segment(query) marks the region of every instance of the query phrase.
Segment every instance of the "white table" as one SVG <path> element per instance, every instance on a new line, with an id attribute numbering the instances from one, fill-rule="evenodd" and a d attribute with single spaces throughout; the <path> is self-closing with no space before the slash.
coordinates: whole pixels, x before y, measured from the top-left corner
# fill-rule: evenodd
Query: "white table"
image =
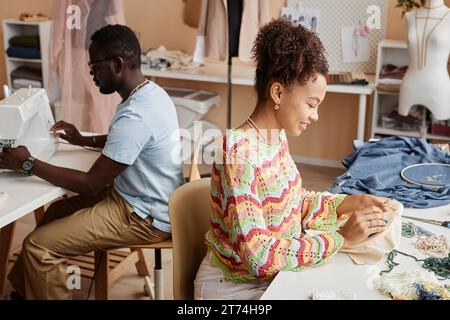
<path id="1" fill-rule="evenodd" d="M 22 217 L 40 208 L 46 204 L 66 194 L 68 191 L 34 176 L 28 177 L 21 176 L 19 173 L 4 171 L 0 173 L 0 190 L 9 194 L 8 199 L 0 205 L 0 291 L 2 290 L 10 251 L 16 221 Z M 100 153 L 87 150 L 81 147 L 64 144 L 59 144 L 57 151 L 49 162 L 54 165 L 84 171 L 88 171 L 97 158 L 100 156 Z"/>
<path id="2" fill-rule="evenodd" d="M 227 64 L 208 63 L 200 67 L 184 71 L 161 71 L 149 68 L 148 65 L 143 64 L 141 69 L 144 76 L 155 78 L 163 78 L 196 81 L 227 84 Z M 327 85 L 327 92 L 333 93 L 352 94 L 359 95 L 358 119 L 357 138 L 359 140 L 364 141 L 365 121 L 366 113 L 367 97 L 373 93 L 375 88 L 373 81 L 366 86 L 350 85 Z M 242 65 L 233 65 L 231 83 L 234 85 L 255 86 L 255 72 L 256 68 L 252 66 Z"/>
<path id="3" fill-rule="evenodd" d="M 389 297 L 382 295 L 378 290 L 373 288 L 373 278 L 382 270 L 386 270 L 387 266 L 383 259 L 380 263 L 371 266 L 367 265 L 355 265 L 346 254 L 338 253 L 333 259 L 318 267 L 309 269 L 303 272 L 292 272 L 282 271 L 275 278 L 262 297 L 263 300 L 306 300 L 310 299 L 313 292 L 351 292 L 355 293 L 357 299 L 371 300 L 376 299 L 389 299 Z M 405 209 L 403 214 L 409 216 L 440 220 L 450 220 L 450 204 L 444 207 L 425 209 Z M 421 267 L 421 263 L 415 261 L 411 258 L 401 255 L 397 255 L 394 260 L 401 264 L 394 268 L 391 272 L 413 271 L 418 269 L 426 270 Z M 413 242 L 413 238 L 408 238 L 402 237 L 399 250 L 412 255 L 420 259 L 428 258 L 414 247 Z M 401 219 L 406 222 L 412 222 L 417 225 L 426 229 L 435 234 L 445 234 L 450 240 L 450 230 L 442 227 L 404 218 Z M 441 282 L 450 284 L 449 280 Z"/>

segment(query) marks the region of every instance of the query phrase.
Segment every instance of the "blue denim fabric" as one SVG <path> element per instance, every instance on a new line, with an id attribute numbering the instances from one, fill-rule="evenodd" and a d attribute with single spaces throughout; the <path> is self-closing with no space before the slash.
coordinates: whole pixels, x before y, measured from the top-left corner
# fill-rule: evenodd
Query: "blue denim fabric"
<path id="1" fill-rule="evenodd" d="M 398 200 L 406 207 L 417 208 L 425 208 L 442 206 L 450 203 L 450 185 L 438 189 L 432 187 L 413 184 L 401 178 L 401 171 L 409 165 L 423 163 L 439 163 L 450 164 L 450 153 L 439 150 L 424 140 L 405 137 L 390 137 L 379 141 L 366 143 L 356 147 L 355 151 L 344 159 L 342 163 L 348 170 L 342 175 L 338 177 L 333 185 L 328 191 L 334 193 L 359 194 L 370 194 Z"/>

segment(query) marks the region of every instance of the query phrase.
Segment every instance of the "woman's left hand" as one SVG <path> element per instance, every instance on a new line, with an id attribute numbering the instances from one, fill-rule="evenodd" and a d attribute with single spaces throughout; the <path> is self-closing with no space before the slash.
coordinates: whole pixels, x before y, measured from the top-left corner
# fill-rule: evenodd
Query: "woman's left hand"
<path id="1" fill-rule="evenodd" d="M 376 207 L 380 209 L 384 212 L 387 211 L 385 204 L 389 199 L 388 198 L 378 197 L 372 195 L 368 195 L 350 195 L 345 198 L 337 208 L 336 212 L 337 212 L 338 217 L 343 214 L 347 214 L 370 207 Z"/>

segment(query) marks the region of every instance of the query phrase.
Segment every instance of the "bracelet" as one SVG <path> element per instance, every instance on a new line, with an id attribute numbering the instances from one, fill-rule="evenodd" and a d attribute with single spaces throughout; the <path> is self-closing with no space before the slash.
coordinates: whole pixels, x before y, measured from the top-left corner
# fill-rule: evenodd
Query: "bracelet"
<path id="1" fill-rule="evenodd" d="M 93 144 L 94 148 L 96 144 L 96 141 L 95 136 L 92 136 Z"/>

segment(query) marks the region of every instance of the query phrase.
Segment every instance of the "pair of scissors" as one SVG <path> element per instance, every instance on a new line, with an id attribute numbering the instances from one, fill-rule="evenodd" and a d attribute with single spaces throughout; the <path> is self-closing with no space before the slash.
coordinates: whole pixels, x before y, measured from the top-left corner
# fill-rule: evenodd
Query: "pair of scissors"
<path id="1" fill-rule="evenodd" d="M 431 224 L 442 226 L 448 228 L 450 228 L 450 221 L 443 221 L 428 219 L 414 217 L 406 216 L 403 215 L 402 217 L 419 221 Z"/>

